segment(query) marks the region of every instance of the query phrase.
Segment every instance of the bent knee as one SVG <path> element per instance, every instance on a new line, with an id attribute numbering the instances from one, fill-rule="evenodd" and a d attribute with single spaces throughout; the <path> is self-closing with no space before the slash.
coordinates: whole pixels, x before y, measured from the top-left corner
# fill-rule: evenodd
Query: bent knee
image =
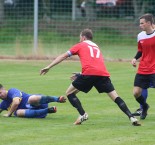
<path id="1" fill-rule="evenodd" d="M 140 87 L 134 87 L 133 92 L 134 97 L 137 98 L 140 96 L 141 96 L 142 90 Z"/>
<path id="2" fill-rule="evenodd" d="M 41 97 L 41 95 L 33 95 L 29 97 L 28 102 L 30 104 L 34 104 L 39 102 Z"/>
<path id="3" fill-rule="evenodd" d="M 142 93 L 138 91 L 134 91 L 133 94 L 135 98 L 138 98 L 141 94 Z"/>
<path id="4" fill-rule="evenodd" d="M 25 109 L 20 109 L 16 111 L 16 116 L 19 117 L 24 117 L 25 115 Z"/>
<path id="5" fill-rule="evenodd" d="M 66 96 L 70 95 L 70 94 L 67 90 L 66 92 Z"/>
<path id="6" fill-rule="evenodd" d="M 78 90 L 74 90 L 70 91 L 66 91 L 66 96 L 68 96 L 72 94 L 77 94 L 78 92 Z"/>

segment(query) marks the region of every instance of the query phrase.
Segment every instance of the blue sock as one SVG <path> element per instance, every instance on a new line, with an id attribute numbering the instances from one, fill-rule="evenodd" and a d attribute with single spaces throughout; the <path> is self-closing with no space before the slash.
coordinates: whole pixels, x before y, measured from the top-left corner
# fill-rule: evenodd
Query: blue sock
<path id="1" fill-rule="evenodd" d="M 48 112 L 48 108 L 44 108 L 46 109 L 33 110 L 35 109 L 26 109 L 25 113 L 25 117 L 28 118 L 33 118 L 38 117 L 43 118 L 40 116 L 46 116 Z"/>
<path id="2" fill-rule="evenodd" d="M 59 101 L 59 97 L 53 96 L 41 96 L 40 102 L 38 103 L 42 104 L 46 104 L 52 102 L 58 102 Z"/>
<path id="3" fill-rule="evenodd" d="M 146 100 L 148 96 L 148 90 L 147 89 L 143 89 L 142 91 L 142 95 L 146 103 Z M 140 108 L 142 108 L 142 105 L 140 105 Z"/>

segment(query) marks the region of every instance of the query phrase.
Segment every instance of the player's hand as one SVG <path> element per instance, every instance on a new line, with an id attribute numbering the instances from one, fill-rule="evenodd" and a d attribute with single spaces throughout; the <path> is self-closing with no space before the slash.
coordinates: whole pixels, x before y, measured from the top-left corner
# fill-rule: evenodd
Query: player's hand
<path id="1" fill-rule="evenodd" d="M 40 70 L 40 75 L 44 75 L 48 72 L 50 68 L 46 67 Z"/>
<path id="2" fill-rule="evenodd" d="M 73 82 L 77 77 L 81 75 L 82 74 L 78 72 L 74 72 L 71 74 L 73 74 L 70 78 Z"/>
<path id="3" fill-rule="evenodd" d="M 134 66 L 132 67 L 136 67 L 136 59 L 134 59 L 136 58 L 132 59 L 131 64 Z"/>

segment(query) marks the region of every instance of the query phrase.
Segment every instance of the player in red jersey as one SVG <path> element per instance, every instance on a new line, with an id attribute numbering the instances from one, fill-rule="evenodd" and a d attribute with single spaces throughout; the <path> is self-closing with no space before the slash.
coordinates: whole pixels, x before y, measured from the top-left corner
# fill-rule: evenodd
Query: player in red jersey
<path id="1" fill-rule="evenodd" d="M 142 112 L 143 108 L 141 104 L 140 103 L 140 107 L 132 114 L 135 116 L 140 116 Z M 148 97 L 148 87 L 147 89 L 142 89 L 142 94 L 140 94 L 144 97 L 145 103 Z M 150 87 L 149 88 L 152 88 L 153 87 L 151 83 L 150 82 Z M 153 26 L 154 30 L 155 29 L 155 25 L 154 23 Z M 154 18 L 154 22 L 155 24 L 155 19 Z"/>
<path id="2" fill-rule="evenodd" d="M 137 102 L 142 105 L 142 112 L 140 116 L 141 119 L 145 119 L 147 115 L 147 112 L 149 108 L 149 106 L 145 101 L 144 97 L 140 94 L 142 94 L 142 89 L 146 89 L 150 87 L 150 83 L 151 83 L 153 88 L 155 87 L 155 48 L 155 40 L 154 17 L 152 14 L 146 14 L 142 16 L 141 16 L 139 20 L 140 22 L 140 27 L 143 31 L 140 33 L 139 33 L 137 38 L 138 40 L 138 51 L 135 57 L 132 59 L 131 63 L 135 68 L 136 66 L 136 62 L 140 57 L 140 61 L 137 73 L 135 77 L 133 93 Z"/>
<path id="3" fill-rule="evenodd" d="M 118 95 L 113 86 L 110 79 L 110 75 L 105 66 L 103 57 L 101 52 L 98 46 L 93 42 L 92 43 L 93 36 L 92 31 L 89 29 L 84 29 L 80 34 L 80 43 L 75 44 L 75 45 L 66 52 L 57 57 L 55 60 L 46 67 L 41 70 L 40 73 L 42 75 L 46 74 L 49 70 L 51 68 L 64 60 L 69 57 L 73 55 L 77 55 L 79 56 L 82 67 L 82 74 L 77 77 L 72 83 L 69 87 L 66 92 L 68 99 L 72 105 L 72 106 L 76 108 L 80 115 L 74 124 L 77 125 L 81 124 L 82 122 L 87 120 L 88 119 L 88 115 L 83 108 L 81 103 L 76 94 L 80 91 L 87 93 L 91 90 L 93 86 L 96 88 L 99 93 L 107 93 L 110 98 L 116 103 L 123 112 L 127 115 L 134 126 L 139 126 L 138 120 L 133 116 L 125 103 Z"/>

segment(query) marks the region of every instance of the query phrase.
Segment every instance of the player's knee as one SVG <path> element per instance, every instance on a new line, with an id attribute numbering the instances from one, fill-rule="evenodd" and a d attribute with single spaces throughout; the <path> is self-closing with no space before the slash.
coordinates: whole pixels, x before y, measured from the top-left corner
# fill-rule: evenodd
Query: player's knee
<path id="1" fill-rule="evenodd" d="M 20 109 L 16 111 L 16 116 L 19 117 L 24 117 L 25 115 L 25 110 L 24 109 Z"/>
<path id="2" fill-rule="evenodd" d="M 66 93 L 67 98 L 71 98 L 69 97 L 72 96 L 72 93 Z"/>
<path id="3" fill-rule="evenodd" d="M 142 93 L 138 91 L 134 91 L 133 94 L 135 98 L 138 98 L 141 94 Z"/>
<path id="4" fill-rule="evenodd" d="M 66 96 L 68 97 L 69 94 L 66 90 Z"/>
<path id="5" fill-rule="evenodd" d="M 29 104 L 33 104 L 38 103 L 41 98 L 41 96 L 33 95 L 29 97 L 28 102 Z"/>
<path id="6" fill-rule="evenodd" d="M 72 94 L 74 93 L 70 91 L 66 91 L 66 95 L 67 97 Z"/>
<path id="7" fill-rule="evenodd" d="M 68 91 L 67 89 L 66 94 L 66 96 L 68 96 L 72 94 L 76 95 L 79 91 L 78 90 L 74 90 Z"/>

